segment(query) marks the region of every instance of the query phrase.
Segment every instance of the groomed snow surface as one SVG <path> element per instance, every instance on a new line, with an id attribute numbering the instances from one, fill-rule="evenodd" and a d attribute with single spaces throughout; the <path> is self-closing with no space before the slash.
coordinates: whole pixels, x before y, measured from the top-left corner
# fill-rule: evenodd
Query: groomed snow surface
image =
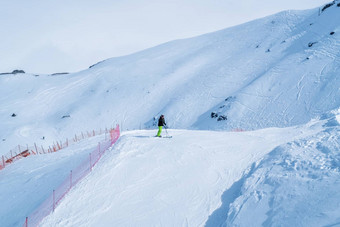
<path id="1" fill-rule="evenodd" d="M 116 145 L 106 153 L 98 164 L 88 176 L 70 191 L 53 213 L 41 222 L 41 226 L 221 226 L 311 226 L 332 225 L 340 222 L 340 193 L 337 189 L 340 180 L 339 123 L 334 114 L 323 119 L 312 121 L 306 125 L 288 128 L 271 128 L 249 132 L 224 132 L 177 130 L 168 131 L 174 138 L 155 138 L 155 130 L 148 130 L 124 132 Z"/>
<path id="2" fill-rule="evenodd" d="M 254 131 L 242 132 L 193 131 L 187 130 L 167 130 L 173 138 L 155 138 L 156 130 L 125 131 L 112 149 L 106 152 L 90 174 L 74 187 L 70 191 L 52 214 L 48 216 L 41 222 L 41 226 L 272 226 L 337 226 L 340 222 L 340 193 L 338 189 L 340 178 L 340 137 L 339 110 L 325 115 L 304 125 L 286 128 L 271 128 Z M 26 217 L 46 199 L 53 189 L 65 179 L 72 168 L 76 167 L 103 138 L 99 136 L 81 142 L 52 154 L 28 157 L 10 165 L 1 171 L 1 182 L 0 193 L 2 205 L 0 212 L 1 226 L 22 226 Z"/>

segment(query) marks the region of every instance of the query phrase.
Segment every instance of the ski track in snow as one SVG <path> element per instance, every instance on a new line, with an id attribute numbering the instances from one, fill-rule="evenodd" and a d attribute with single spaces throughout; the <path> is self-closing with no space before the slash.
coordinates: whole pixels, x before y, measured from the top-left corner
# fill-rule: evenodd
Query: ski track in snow
<path id="1" fill-rule="evenodd" d="M 224 191 L 243 178 L 251 166 L 276 147 L 293 140 L 317 133 L 323 128 L 317 125 L 314 129 L 302 128 L 268 129 L 252 132 L 237 133 L 173 130 L 169 131 L 174 137 L 170 139 L 152 137 L 157 131 L 139 131 L 125 132 L 112 150 L 106 154 L 90 175 L 76 186 L 65 198 L 56 211 L 42 222 L 41 226 L 180 226 L 184 223 L 190 226 L 203 226 L 210 223 L 215 223 L 222 220 L 210 220 L 208 216 L 221 206 L 221 197 Z"/>

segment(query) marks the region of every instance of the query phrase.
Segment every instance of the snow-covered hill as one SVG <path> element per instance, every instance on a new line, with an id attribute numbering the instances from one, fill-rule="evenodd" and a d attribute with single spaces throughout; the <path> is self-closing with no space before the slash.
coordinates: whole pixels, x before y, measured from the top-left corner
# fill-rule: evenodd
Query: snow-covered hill
<path id="1" fill-rule="evenodd" d="M 39 75 L 19 74 L 0 75 L 0 122 L 1 154 L 19 144 L 45 143 L 49 145 L 52 141 L 70 137 L 82 130 L 91 130 L 120 123 L 123 129 L 134 129 L 152 127 L 153 117 L 163 113 L 171 128 L 214 129 L 230 130 L 234 128 L 255 129 L 273 126 L 283 127 L 304 123 L 325 112 L 337 108 L 340 103 L 339 60 L 340 38 L 340 8 L 335 4 L 319 13 L 318 9 L 303 11 L 287 11 L 238 26 L 194 38 L 170 42 L 132 55 L 109 59 L 79 73 L 58 75 Z M 14 112 L 17 117 L 10 117 Z"/>
<path id="2" fill-rule="evenodd" d="M 340 226 L 340 194 L 338 187 L 340 180 L 340 112 L 337 112 L 337 116 L 323 116 L 323 118 L 328 117 L 327 121 L 323 125 L 324 129 L 319 132 L 301 139 L 295 140 L 277 147 L 269 153 L 252 169 L 250 173 L 242 178 L 242 184 L 239 185 L 238 197 L 233 201 L 229 205 L 227 218 L 223 222 L 224 226 Z"/>
<path id="3" fill-rule="evenodd" d="M 132 55 L 109 59 L 78 73 L 50 75 L 36 75 L 19 73 L 0 75 L 0 155 L 18 144 L 50 144 L 54 141 L 72 137 L 81 131 L 103 128 L 119 123 L 124 131 L 120 140 L 103 158 L 90 174 L 67 194 L 55 211 L 42 222 L 42 226 L 207 226 L 334 226 L 340 224 L 339 207 L 340 151 L 340 83 L 339 79 L 340 67 L 340 3 L 336 1 L 319 11 L 315 9 L 303 11 L 287 11 L 241 25 L 194 38 L 170 42 Z M 89 155 L 88 151 L 96 147 L 103 136 L 98 136 L 74 144 L 53 154 L 30 156 L 12 164 L 0 171 L 0 198 L 0 226 L 20 226 L 31 213 L 80 161 Z M 153 122 L 161 113 L 165 115 L 173 139 L 154 138 L 155 132 Z"/>
<path id="4" fill-rule="evenodd" d="M 340 133 L 340 111 L 336 111 L 303 125 L 286 128 L 271 128 L 247 132 L 228 132 L 206 131 L 174 130 L 169 131 L 173 138 L 154 138 L 155 130 L 144 130 L 125 132 L 113 149 L 107 153 L 89 175 L 69 192 L 54 212 L 41 222 L 41 226 L 203 226 L 334 226 L 340 221 L 339 210 L 340 197 L 338 187 L 340 176 Z M 26 216 L 45 198 L 69 171 L 82 154 L 73 147 L 47 156 L 32 156 L 23 160 L 19 168 L 15 164 L 1 171 L 3 181 L 10 187 L 0 187 L 0 196 L 2 203 L 0 217 L 4 226 L 21 226 Z M 99 138 L 94 138 L 78 145 L 78 148 L 87 149 L 96 146 Z M 89 154 L 84 151 L 83 156 Z M 24 193 L 19 192 L 24 188 Z"/>

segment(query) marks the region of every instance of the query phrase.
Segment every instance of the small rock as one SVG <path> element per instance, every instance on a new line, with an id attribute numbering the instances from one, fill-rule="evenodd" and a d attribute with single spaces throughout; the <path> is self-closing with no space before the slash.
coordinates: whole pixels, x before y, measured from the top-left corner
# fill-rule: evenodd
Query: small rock
<path id="1" fill-rule="evenodd" d="M 322 9 L 321 11 L 323 12 L 325 10 L 330 7 L 334 4 L 335 4 L 335 0 L 334 2 L 326 4 Z"/>
<path id="2" fill-rule="evenodd" d="M 226 98 L 225 101 L 228 101 L 232 99 L 232 97 L 230 96 Z"/>
<path id="3" fill-rule="evenodd" d="M 13 69 L 12 74 L 25 73 L 25 71 L 23 70 L 14 70 Z"/>
<path id="4" fill-rule="evenodd" d="M 227 120 L 227 116 L 223 115 L 222 115 L 218 117 L 217 121 Z"/>
<path id="5" fill-rule="evenodd" d="M 218 116 L 218 114 L 214 112 L 211 112 L 211 118 L 217 118 Z"/>
<path id="6" fill-rule="evenodd" d="M 310 42 L 309 44 L 308 42 L 308 47 L 312 47 L 313 45 L 317 43 L 318 42 Z"/>
<path id="7" fill-rule="evenodd" d="M 61 75 L 70 74 L 67 72 L 61 72 L 59 73 L 54 73 L 50 75 L 52 76 Z"/>
<path id="8" fill-rule="evenodd" d="M 104 59 L 103 61 L 97 62 L 97 63 L 90 66 L 89 68 L 91 68 L 105 61 Z"/>

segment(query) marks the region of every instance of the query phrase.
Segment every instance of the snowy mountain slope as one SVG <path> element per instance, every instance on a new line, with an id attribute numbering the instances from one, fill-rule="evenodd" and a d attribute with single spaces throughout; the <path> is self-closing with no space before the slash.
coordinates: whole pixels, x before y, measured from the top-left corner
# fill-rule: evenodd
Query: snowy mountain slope
<path id="1" fill-rule="evenodd" d="M 340 194 L 338 188 L 340 181 L 340 122 L 333 115 L 324 125 L 324 130 L 311 136 L 288 143 L 278 147 L 268 154 L 265 157 L 256 168 L 252 169 L 252 173 L 242 179 L 243 183 L 240 186 L 239 197 L 232 202 L 225 218 L 220 224 L 224 226 L 247 226 L 251 225 L 258 226 L 338 226 L 340 223 L 340 211 L 339 202 Z M 337 118 L 340 116 L 338 111 Z"/>
<path id="2" fill-rule="evenodd" d="M 39 155 L 30 156 L 26 158 L 7 166 L 5 169 L 1 170 L 0 177 L 0 199 L 2 206 L 0 206 L 0 218 L 2 227 L 17 226 L 22 226 L 26 217 L 31 215 L 33 211 L 39 207 L 44 200 L 50 196 L 53 190 L 58 188 L 65 179 L 70 174 L 70 170 L 74 170 L 81 163 L 88 158 L 90 152 L 97 147 L 99 141 L 103 140 L 105 136 L 96 136 L 72 145 L 57 152 Z"/>
<path id="3" fill-rule="evenodd" d="M 119 122 L 123 129 L 152 128 L 153 117 L 163 113 L 171 128 L 218 129 L 227 130 L 235 128 L 252 129 L 274 126 L 282 127 L 308 122 L 311 118 L 338 107 L 340 103 L 339 79 L 339 47 L 340 43 L 339 28 L 340 8 L 336 4 L 326 9 L 319 17 L 317 9 L 302 11 L 288 11 L 213 33 L 189 39 L 173 41 L 132 55 L 109 59 L 81 72 L 56 76 L 21 74 L 0 76 L 0 125 L 1 153 L 5 153 L 18 144 L 31 144 L 35 142 L 50 145 L 52 141 L 64 139 L 82 131 L 107 127 Z M 213 112 L 217 114 L 217 118 L 211 118 Z M 17 116 L 11 117 L 14 112 Z"/>
<path id="4" fill-rule="evenodd" d="M 251 169 L 254 169 L 265 155 L 289 142 L 303 140 L 317 134 L 324 129 L 323 125 L 326 121 L 313 121 L 309 125 L 287 128 L 273 128 L 241 133 L 231 132 L 173 130 L 169 131 L 174 137 L 170 139 L 162 139 L 153 137 L 156 131 L 137 131 L 125 132 L 112 151 L 107 153 L 90 175 L 76 186 L 65 198 L 55 211 L 42 222 L 40 226 L 202 226 L 207 225 L 212 226 L 219 221 L 214 213 L 222 204 L 221 197 L 223 192 L 245 177 Z"/>

